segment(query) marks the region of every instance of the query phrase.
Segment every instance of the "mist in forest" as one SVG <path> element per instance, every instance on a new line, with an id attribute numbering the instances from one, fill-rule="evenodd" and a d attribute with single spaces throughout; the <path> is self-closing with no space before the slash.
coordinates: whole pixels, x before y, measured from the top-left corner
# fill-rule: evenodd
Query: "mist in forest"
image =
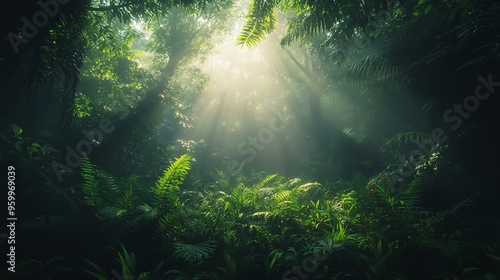
<path id="1" fill-rule="evenodd" d="M 0 162 L 4 173 L 3 210 L 6 215 L 0 236 L 3 264 L 0 279 L 197 279 L 202 280 L 265 279 L 498 279 L 500 272 L 500 226 L 498 217 L 499 123 L 497 90 L 500 86 L 499 3 L 484 0 L 450 1 L 295 1 L 228 0 L 190 1 L 69 1 L 43 0 L 31 3 L 5 2 L 0 53 Z"/>

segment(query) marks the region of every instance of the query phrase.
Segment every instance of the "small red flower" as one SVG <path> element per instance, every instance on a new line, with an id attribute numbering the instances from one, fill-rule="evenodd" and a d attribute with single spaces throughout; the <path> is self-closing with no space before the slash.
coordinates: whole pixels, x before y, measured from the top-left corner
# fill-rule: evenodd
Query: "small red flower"
<path id="1" fill-rule="evenodd" d="M 375 189 L 373 188 L 369 190 L 369 194 L 371 194 L 375 193 Z"/>

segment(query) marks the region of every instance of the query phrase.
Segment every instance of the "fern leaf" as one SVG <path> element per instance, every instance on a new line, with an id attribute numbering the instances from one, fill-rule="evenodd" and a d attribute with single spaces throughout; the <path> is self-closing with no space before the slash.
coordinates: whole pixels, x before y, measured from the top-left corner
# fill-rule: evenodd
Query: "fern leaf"
<path id="1" fill-rule="evenodd" d="M 265 177 L 265 178 L 254 186 L 255 189 L 259 189 L 259 190 L 265 187 L 266 187 L 267 184 L 275 178 L 276 178 L 277 174 L 272 174 Z"/>
<path id="2" fill-rule="evenodd" d="M 303 184 L 296 189 L 299 191 L 301 191 L 306 192 L 312 188 L 319 186 L 321 186 L 321 184 L 317 182 L 309 182 L 311 183 L 307 183 Z"/>
<path id="3" fill-rule="evenodd" d="M 191 156 L 185 154 L 176 159 L 164 172 L 163 176 L 159 178 L 155 185 L 154 192 L 156 201 L 156 205 L 160 209 L 164 210 L 165 207 L 168 203 L 175 204 L 178 200 L 180 188 L 178 187 L 182 184 L 190 169 L 190 164 Z"/>
<path id="4" fill-rule="evenodd" d="M 263 211 L 261 212 L 257 212 L 252 214 L 251 216 L 254 217 L 263 217 L 264 219 L 268 219 L 270 217 L 274 215 L 274 213 L 272 212 L 267 211 Z"/>
<path id="5" fill-rule="evenodd" d="M 327 18 L 323 17 L 324 16 L 313 15 L 309 13 L 298 15 L 290 20 L 287 25 L 288 34 L 281 40 L 280 44 L 282 47 L 291 45 L 295 41 L 305 40 L 307 38 L 311 38 L 315 35 L 326 32 L 331 23 L 327 23 Z"/>
<path id="6" fill-rule="evenodd" d="M 102 200 L 99 195 L 99 191 L 98 188 L 99 186 L 97 178 L 96 166 L 92 164 L 87 156 L 83 156 L 80 164 L 81 174 L 84 180 L 84 182 L 81 186 L 84 196 L 84 203 L 94 208 L 94 210 L 98 208 L 102 203 Z"/>
<path id="7" fill-rule="evenodd" d="M 375 86 L 380 89 L 385 89 L 391 87 L 398 88 L 404 85 L 407 77 L 402 68 L 397 66 L 391 65 L 386 57 L 379 55 L 371 55 L 351 64 L 342 71 L 342 75 L 350 82 L 359 83 L 360 80 Z"/>
<path id="8" fill-rule="evenodd" d="M 245 23 L 240 34 L 237 38 L 236 43 L 238 45 L 242 45 L 246 46 L 250 48 L 254 46 L 264 38 L 266 34 L 268 34 L 273 31 L 276 27 L 277 23 L 277 18 L 275 12 L 275 6 L 279 1 L 259 0 L 254 0 L 251 4 Z"/>
<path id="9" fill-rule="evenodd" d="M 380 149 L 383 152 L 387 151 L 388 149 L 392 149 L 396 147 L 401 148 L 404 144 L 429 141 L 431 139 L 431 135 L 429 133 L 414 131 L 410 131 L 412 132 L 405 132 L 399 133 L 382 145 Z"/>

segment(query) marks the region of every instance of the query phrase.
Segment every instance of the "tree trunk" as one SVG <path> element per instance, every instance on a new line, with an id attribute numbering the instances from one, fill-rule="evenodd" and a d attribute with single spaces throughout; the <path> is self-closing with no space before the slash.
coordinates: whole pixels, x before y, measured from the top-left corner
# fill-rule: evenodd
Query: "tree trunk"
<path id="1" fill-rule="evenodd" d="M 310 91 L 310 97 L 309 99 L 310 103 L 311 125 L 312 131 L 315 137 L 318 139 L 321 134 L 321 125 L 322 121 L 321 112 L 321 97 L 322 96 L 317 93 L 312 91 L 311 93 Z"/>
<path id="2" fill-rule="evenodd" d="M 321 97 L 322 95 L 320 90 L 315 84 L 309 84 L 309 103 L 311 119 L 310 118 L 311 124 L 311 128 L 312 138 L 314 142 L 314 150 L 317 152 L 323 150 L 325 144 L 325 140 L 322 122 L 321 103 Z"/>
<path id="3" fill-rule="evenodd" d="M 96 147 L 91 156 L 94 161 L 101 164 L 111 155 L 116 151 L 117 144 L 121 143 L 131 135 L 134 129 L 138 129 L 142 121 L 153 114 L 159 108 L 162 101 L 161 94 L 169 88 L 169 84 L 174 74 L 177 67 L 183 56 L 180 54 L 171 56 L 158 82 L 158 86 L 148 92 L 143 100 L 138 102 L 137 106 L 126 115 L 126 117 L 113 120 L 114 129 L 107 137 L 103 139 L 102 143 Z"/>

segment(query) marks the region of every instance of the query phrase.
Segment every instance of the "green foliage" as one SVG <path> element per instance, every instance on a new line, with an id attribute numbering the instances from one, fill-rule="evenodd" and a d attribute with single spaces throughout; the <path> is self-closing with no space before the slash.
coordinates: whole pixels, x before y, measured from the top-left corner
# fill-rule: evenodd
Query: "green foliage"
<path id="1" fill-rule="evenodd" d="M 400 148 L 405 145 L 409 143 L 414 144 L 418 142 L 426 142 L 430 140 L 431 140 L 431 138 L 430 134 L 424 132 L 412 131 L 410 132 L 403 132 L 399 133 L 387 141 L 381 146 L 380 150 L 383 151 L 393 150 L 397 148 Z"/>
<path id="2" fill-rule="evenodd" d="M 15 124 L 12 124 L 12 129 L 15 137 L 19 137 L 22 132 L 23 132 L 22 128 L 21 128 Z"/>
<path id="3" fill-rule="evenodd" d="M 101 170 L 89 161 L 87 157 L 82 158 L 81 169 L 81 174 L 84 180 L 81 187 L 84 204 L 89 207 L 95 215 L 102 222 L 102 226 L 106 227 L 117 234 L 123 234 L 132 230 L 138 230 L 141 225 L 155 221 L 161 236 L 170 236 L 169 232 L 174 232 L 180 236 L 181 231 L 175 231 L 176 227 L 175 223 L 186 214 L 175 208 L 179 206 L 180 186 L 184 180 L 190 168 L 190 155 L 183 155 L 175 160 L 166 170 L 156 183 L 151 192 L 144 191 L 138 176 L 133 175 L 128 178 L 119 180 Z M 154 203 L 150 205 L 146 204 L 150 199 Z"/>
<path id="4" fill-rule="evenodd" d="M 381 238 L 375 238 L 369 241 L 368 249 L 369 248 L 367 253 L 359 253 L 358 257 L 364 272 L 363 279 L 377 280 L 378 279 L 405 279 L 405 275 L 399 272 L 400 268 L 396 265 L 399 260 L 401 252 L 396 243 L 391 243 L 385 244 Z"/>
<path id="5" fill-rule="evenodd" d="M 152 215 L 152 221 L 166 248 L 173 248 L 171 256 L 182 261 L 182 265 L 171 267 L 165 275 L 172 279 L 241 279 L 241 275 L 259 275 L 265 279 L 277 279 L 294 264 L 310 257 L 321 257 L 317 269 L 310 276 L 318 279 L 333 275 L 349 275 L 358 279 L 402 279 L 406 277 L 404 257 L 415 250 L 439 249 L 449 258 L 462 252 L 453 251 L 451 246 L 461 238 L 459 234 L 446 235 L 442 225 L 469 206 L 475 198 L 471 198 L 451 209 L 438 212 L 426 211 L 421 204 L 421 190 L 429 181 L 426 174 L 415 174 L 404 187 L 390 188 L 384 180 L 384 174 L 374 177 L 366 184 L 367 178 L 357 177 L 351 182 L 338 180 L 328 186 L 314 182 L 304 183 L 299 178 L 287 179 L 275 174 L 257 176 L 253 179 L 240 177 L 237 184 L 224 191 L 181 191 L 179 187 L 189 170 L 189 156 L 185 155 L 178 158 L 167 168 L 157 184 L 163 186 L 161 193 L 167 197 L 175 192 L 175 206 L 163 211 L 155 206 L 141 205 L 137 207 L 138 201 L 133 191 L 136 179 L 132 177 L 122 183 L 121 195 L 112 201 L 103 199 L 102 212 L 114 209 L 125 209 L 138 219 L 143 215 Z M 140 279 L 157 279 L 159 275 L 163 262 L 158 265 L 153 272 L 138 273 L 136 255 L 128 252 L 122 244 L 118 259 L 123 277 L 134 276 Z M 92 181 L 101 186 L 106 185 L 97 167 L 85 160 L 83 167 L 90 187 Z M 91 268 L 87 272 L 95 279 L 108 279 L 107 273 L 97 265 L 87 261 Z M 464 275 L 479 273 L 483 276 L 490 271 L 477 265 L 461 265 Z M 492 262 L 497 260 L 495 249 L 483 250 Z M 161 216 L 151 213 L 161 210 Z M 133 218 L 127 223 L 135 223 Z"/>
<path id="6" fill-rule="evenodd" d="M 174 256 L 180 258 L 184 261 L 190 263 L 202 261 L 209 258 L 215 249 L 215 244 L 211 241 L 206 241 L 194 245 L 190 244 L 180 243 L 174 243 Z"/>
<path id="7" fill-rule="evenodd" d="M 98 115 L 120 114 L 122 118 L 143 96 L 143 92 L 152 82 L 153 74 L 147 69 L 141 68 L 140 61 L 135 58 L 132 50 L 131 50 L 133 39 L 139 35 L 130 27 L 106 21 L 105 17 L 97 16 L 91 28 L 88 32 L 89 40 L 92 47 L 86 55 L 80 74 L 80 83 L 75 101 L 76 114 L 82 118 Z M 103 32 L 108 37 L 104 41 Z"/>
<path id="8" fill-rule="evenodd" d="M 409 82 L 403 68 L 395 65 L 391 65 L 387 58 L 379 55 L 368 55 L 357 61 L 350 64 L 343 69 L 341 74 L 345 77 L 348 82 L 353 83 L 358 83 L 361 81 L 367 84 L 372 89 L 377 88 L 382 91 L 386 90 L 390 88 L 397 89 L 405 86 Z"/>
<path id="9" fill-rule="evenodd" d="M 224 253 L 224 265 L 216 268 L 216 272 L 212 272 L 212 276 L 217 280 L 230 279 L 237 279 L 239 274 L 238 269 L 237 263 L 236 262 L 228 253 Z"/>
<path id="10" fill-rule="evenodd" d="M 120 191 L 118 185 L 113 176 L 108 174 L 93 164 L 87 156 L 83 156 L 80 165 L 80 174 L 84 180 L 81 185 L 81 189 L 83 194 L 83 200 L 86 205 L 90 207 L 96 212 L 104 207 L 110 201 L 115 200 L 113 196 L 118 195 L 119 191 Z"/>
<path id="11" fill-rule="evenodd" d="M 255 0 L 251 2 L 249 11 L 242 31 L 238 39 L 238 44 L 244 44 L 248 46 L 253 46 L 263 38 L 265 34 L 273 31 L 276 27 L 274 15 L 276 9 L 295 12 L 295 15 L 287 23 L 287 33 L 281 42 L 281 46 L 288 46 L 293 42 L 299 40 L 310 40 L 316 35 L 327 32 L 331 33 L 329 37 L 342 40 L 352 37 L 366 27 L 367 23 L 374 19 L 373 11 L 387 10 L 388 6 L 387 1 L 371 1 L 351 3 L 343 3 L 336 1 L 323 0 L 319 1 L 308 0 L 304 1 L 292 1 L 278 0 L 273 1 Z"/>
<path id="12" fill-rule="evenodd" d="M 136 273 L 136 258 L 134 253 L 129 254 L 123 245 L 124 244 L 120 244 L 122 248 L 122 253 L 118 252 L 119 261 L 122 267 L 122 276 L 126 279 L 135 277 Z"/>
<path id="13" fill-rule="evenodd" d="M 104 229 L 113 231 L 117 238 L 128 232 L 138 230 L 141 226 L 157 217 L 158 211 L 144 202 L 148 200 L 145 196 L 151 194 L 140 189 L 144 188 L 138 180 L 138 176 L 134 175 L 124 179 L 119 179 L 105 172 L 90 162 L 87 157 L 82 157 L 82 161 L 80 165 L 83 182 L 80 186 L 81 193 L 77 193 L 82 197 L 77 197 L 97 219 L 97 226 Z"/>
<path id="14" fill-rule="evenodd" d="M 191 158 L 189 155 L 185 154 L 176 159 L 164 172 L 162 176 L 157 181 L 153 190 L 155 198 L 155 205 L 160 211 L 164 211 L 168 208 L 173 208 L 177 204 L 180 190 L 179 186 L 182 184 L 189 171 L 191 166 L 190 163 Z"/>
<path id="15" fill-rule="evenodd" d="M 367 137 L 366 130 L 367 129 L 366 126 L 362 126 L 357 130 L 359 131 L 355 131 L 353 128 L 349 127 L 344 128 L 342 131 L 345 135 L 353 139 L 356 143 L 361 144 L 365 143 Z"/>
<path id="16" fill-rule="evenodd" d="M 120 244 L 122 251 L 118 252 L 118 257 L 117 261 L 121 267 L 121 272 L 120 276 L 124 279 L 133 280 L 133 279 L 148 280 L 156 280 L 160 277 L 161 269 L 164 263 L 163 261 L 158 264 L 152 271 L 139 273 L 136 268 L 137 264 L 136 257 L 134 253 L 129 253 L 126 249 L 123 244 Z M 84 270 L 94 278 L 98 280 L 105 280 L 109 278 L 106 272 L 96 264 L 88 260 L 85 260 L 86 263 L 90 265 L 93 270 Z"/>
<path id="17" fill-rule="evenodd" d="M 102 206 L 103 202 L 100 191 L 97 177 L 96 166 L 91 163 L 87 156 L 83 156 L 80 167 L 81 171 L 81 175 L 84 179 L 84 183 L 81 186 L 84 196 L 83 198 L 85 203 L 93 208 L 97 208 Z"/>
<path id="18" fill-rule="evenodd" d="M 271 32 L 276 28 L 277 22 L 277 18 L 275 12 L 275 7 L 280 1 L 268 1 L 260 0 L 258 1 L 252 1 L 250 5 L 249 11 L 244 25 L 241 32 L 238 37 L 236 41 L 237 45 L 243 45 L 248 47 L 252 47 L 254 46 L 265 37 L 265 35 Z"/>
<path id="19" fill-rule="evenodd" d="M 6 129 L 6 131 L 0 133 L 0 139 L 3 151 L 10 155 L 16 155 L 24 164 L 29 165 L 35 163 L 35 165 L 46 165 L 49 160 L 54 158 L 59 152 L 59 151 L 49 144 L 42 144 L 30 137 L 25 137 L 22 135 L 24 130 L 19 126 L 13 123 L 11 123 L 9 128 L 4 127 L 4 121 L 0 119 L 0 124 L 2 124 L 2 128 Z M 43 176 L 48 179 L 44 173 Z"/>
<path id="20" fill-rule="evenodd" d="M 421 187 L 424 181 L 415 178 L 408 186 L 398 189 L 389 186 L 385 183 L 375 178 L 367 185 L 370 190 L 370 200 L 366 201 L 367 210 L 372 213 L 363 217 L 372 221 L 364 221 L 370 223 L 378 236 L 384 236 L 389 243 L 398 241 L 403 242 L 408 241 L 410 237 L 413 240 L 422 240 L 432 228 L 426 227 L 422 227 L 421 219 L 422 209 L 420 206 Z"/>
<path id="21" fill-rule="evenodd" d="M 80 118 L 89 117 L 91 112 L 90 99 L 82 94 L 78 93 L 76 98 L 75 99 L 75 108 L 74 113 L 76 117 Z"/>

